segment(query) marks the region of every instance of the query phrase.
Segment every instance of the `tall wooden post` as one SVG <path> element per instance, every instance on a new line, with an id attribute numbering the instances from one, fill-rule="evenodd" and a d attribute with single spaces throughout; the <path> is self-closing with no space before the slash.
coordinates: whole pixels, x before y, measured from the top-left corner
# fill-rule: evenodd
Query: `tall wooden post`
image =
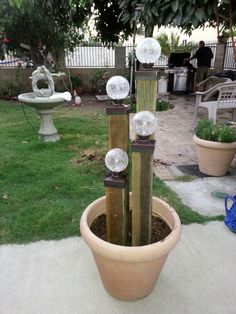
<path id="1" fill-rule="evenodd" d="M 134 246 L 145 245 L 150 244 L 151 238 L 152 207 L 152 193 L 153 171 L 153 154 L 155 147 L 155 141 L 151 140 L 136 140 L 131 143 L 132 155 L 132 245 Z"/>
<path id="2" fill-rule="evenodd" d="M 155 141 L 153 140 L 154 136 L 150 136 L 150 140 L 136 140 L 131 144 L 132 154 L 132 245 L 136 246 L 149 244 L 151 239 L 152 211 L 152 196 L 153 174 L 153 154 L 155 147 Z M 154 71 L 138 71 L 136 74 L 137 98 L 137 112 L 142 111 L 149 111 L 155 114 L 156 110 L 157 84 L 157 73 Z"/>
<path id="3" fill-rule="evenodd" d="M 106 198 L 107 240 L 112 243 L 122 245 L 126 244 L 128 228 L 129 195 L 128 172 L 128 168 L 121 173 L 120 177 L 108 176 L 104 181 L 106 188 Z M 106 109 L 108 117 L 109 135 L 109 150 L 115 148 L 119 148 L 123 150 L 128 154 L 129 140 L 129 108 L 122 105 L 115 105 Z"/>

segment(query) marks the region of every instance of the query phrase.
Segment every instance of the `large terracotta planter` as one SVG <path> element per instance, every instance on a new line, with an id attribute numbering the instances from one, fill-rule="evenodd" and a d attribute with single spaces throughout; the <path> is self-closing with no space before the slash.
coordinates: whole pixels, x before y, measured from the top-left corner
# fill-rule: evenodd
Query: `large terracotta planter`
<path id="1" fill-rule="evenodd" d="M 162 241 L 148 245 L 136 247 L 131 247 L 115 245 L 102 240 L 93 234 L 90 229 L 90 226 L 96 217 L 103 213 L 105 209 L 105 195 L 92 203 L 86 208 L 81 218 L 80 225 L 81 234 L 84 240 L 90 248 L 92 252 L 100 274 L 105 289 L 114 297 L 121 300 L 129 301 L 144 297 L 150 293 L 153 289 L 163 266 L 169 253 L 175 246 L 180 238 L 181 226 L 179 218 L 174 209 L 170 207 L 167 203 L 153 196 L 153 214 L 160 216 L 170 227 L 173 231 Z"/>
<path id="2" fill-rule="evenodd" d="M 197 151 L 197 157 L 199 166 L 199 170 L 203 173 L 213 176 L 222 176 L 226 174 L 231 164 L 236 152 L 236 142 L 230 143 L 222 143 L 210 141 L 203 140 L 194 135 L 193 139 L 195 143 Z"/>

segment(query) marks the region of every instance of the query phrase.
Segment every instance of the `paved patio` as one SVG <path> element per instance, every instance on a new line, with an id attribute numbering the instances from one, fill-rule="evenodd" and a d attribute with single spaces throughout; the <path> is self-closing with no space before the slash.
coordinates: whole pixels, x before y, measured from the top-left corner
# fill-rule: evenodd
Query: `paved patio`
<path id="1" fill-rule="evenodd" d="M 193 134 L 192 127 L 195 104 L 195 96 L 187 95 L 168 95 L 163 97 L 175 105 L 174 109 L 162 112 L 157 112 L 158 124 L 156 134 L 156 147 L 154 157 L 157 161 L 155 169 L 155 174 L 164 180 L 172 180 L 177 175 L 181 175 L 176 168 L 175 166 L 197 164 L 196 152 L 192 138 Z M 231 120 L 232 114 L 229 109 L 219 112 L 218 110 L 217 122 L 224 123 Z M 199 111 L 198 118 L 207 118 L 207 110 L 202 107 Z M 236 155 L 232 164 L 236 168 Z"/>

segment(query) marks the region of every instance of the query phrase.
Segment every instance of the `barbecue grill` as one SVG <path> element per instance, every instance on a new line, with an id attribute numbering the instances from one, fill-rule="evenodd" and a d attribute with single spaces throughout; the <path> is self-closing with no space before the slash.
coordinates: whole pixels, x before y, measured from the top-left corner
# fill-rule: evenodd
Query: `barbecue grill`
<path id="1" fill-rule="evenodd" d="M 168 91 L 171 92 L 192 92 L 193 90 L 195 75 L 196 70 L 188 61 L 186 62 L 183 60 L 190 57 L 190 53 L 171 53 L 169 60 L 169 78 Z"/>

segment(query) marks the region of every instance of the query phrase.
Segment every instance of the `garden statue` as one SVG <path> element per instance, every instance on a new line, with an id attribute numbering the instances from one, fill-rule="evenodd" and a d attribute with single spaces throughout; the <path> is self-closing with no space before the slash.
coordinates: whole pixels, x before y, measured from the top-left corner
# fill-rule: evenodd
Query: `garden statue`
<path id="1" fill-rule="evenodd" d="M 32 74 L 32 86 L 35 96 L 40 97 L 48 97 L 55 93 L 54 82 L 52 76 L 48 69 L 44 66 L 39 66 Z M 39 88 L 38 83 L 39 82 L 41 82 L 46 84 L 47 86 L 47 88 Z"/>

